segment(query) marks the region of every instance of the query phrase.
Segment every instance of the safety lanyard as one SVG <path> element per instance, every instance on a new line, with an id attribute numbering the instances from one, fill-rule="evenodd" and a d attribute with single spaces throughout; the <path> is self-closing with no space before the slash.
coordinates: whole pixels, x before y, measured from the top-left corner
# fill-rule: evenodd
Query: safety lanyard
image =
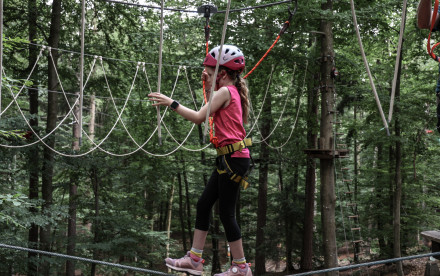
<path id="1" fill-rule="evenodd" d="M 438 62 L 439 62 L 439 58 L 435 55 L 434 51 L 436 47 L 440 45 L 440 42 L 436 43 L 432 48 L 431 46 L 431 42 L 430 44 L 432 31 L 434 29 L 435 23 L 437 18 L 439 6 L 439 0 L 435 0 L 434 9 L 431 22 L 430 32 L 428 37 L 427 48 L 428 53 L 432 58 Z"/>

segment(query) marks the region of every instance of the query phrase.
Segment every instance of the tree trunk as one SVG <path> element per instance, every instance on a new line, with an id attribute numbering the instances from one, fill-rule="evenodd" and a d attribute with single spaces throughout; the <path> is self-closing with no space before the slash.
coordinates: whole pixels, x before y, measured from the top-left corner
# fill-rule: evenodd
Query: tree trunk
<path id="1" fill-rule="evenodd" d="M 69 213 L 68 224 L 67 243 L 67 247 L 66 254 L 71 256 L 75 256 L 76 242 L 76 229 L 77 207 L 77 195 L 78 173 L 73 171 L 71 174 L 71 179 L 69 185 Z M 71 260 L 66 260 L 66 276 L 75 276 L 75 263 Z"/>
<path id="2" fill-rule="evenodd" d="M 77 207 L 77 188 L 79 175 L 76 171 L 72 171 L 70 176 L 69 189 L 69 213 L 67 235 L 67 247 L 66 251 L 67 255 L 75 256 L 76 240 L 76 229 Z M 79 125 L 76 121 L 72 126 L 73 139 L 72 146 L 73 151 L 79 151 L 79 145 L 80 129 Z M 66 276 L 75 276 L 75 263 L 71 260 L 66 260 Z M 79 107 L 80 106 L 76 105 L 73 111 L 76 118 L 78 118 L 79 114 Z"/>
<path id="3" fill-rule="evenodd" d="M 316 178 L 316 162 L 314 158 L 307 156 L 307 164 L 305 180 L 305 197 L 304 222 L 303 239 L 301 257 L 301 262 L 300 266 L 302 271 L 311 271 L 313 268 L 313 240 L 315 204 Z M 308 86 L 308 92 L 309 90 L 307 101 L 308 106 L 307 109 L 307 147 L 313 149 L 318 148 L 317 142 L 318 116 L 318 90 L 314 89 L 316 85 L 315 80 L 320 80 L 319 75 L 315 75 L 312 82 Z"/>
<path id="4" fill-rule="evenodd" d="M 167 206 L 169 207 L 167 208 L 166 225 L 167 237 L 168 241 L 166 245 L 166 256 L 169 257 L 169 253 L 170 245 L 169 243 L 171 231 L 172 211 L 172 207 L 174 195 L 174 177 L 172 180 L 172 184 L 170 188 L 169 196 L 169 200 Z"/>
<path id="5" fill-rule="evenodd" d="M 400 121 L 399 115 L 400 109 L 399 105 L 400 101 L 400 90 L 401 70 L 403 55 L 403 50 L 400 53 L 397 78 L 395 94 L 395 98 L 394 117 L 396 142 L 395 147 L 395 180 L 394 178 L 395 183 L 393 211 L 393 232 L 394 240 L 393 253 L 395 259 L 401 257 L 401 239 L 400 235 L 401 217 L 401 212 L 402 182 L 401 170 L 402 162 L 402 144 L 400 139 L 401 133 Z M 403 269 L 402 262 L 397 262 L 396 264 L 397 274 L 400 276 L 404 275 Z M 403 23 L 405 26 L 406 16 Z"/>
<path id="6" fill-rule="evenodd" d="M 188 250 L 187 243 L 185 226 L 184 213 L 183 195 L 182 182 L 182 178 L 181 173 L 178 173 L 177 176 L 178 183 L 179 201 L 179 216 L 181 227 L 181 231 L 183 248 L 184 252 L 187 252 Z"/>
<path id="7" fill-rule="evenodd" d="M 54 152 L 45 146 L 43 155 L 42 180 L 42 197 L 44 201 L 42 208 L 42 212 L 49 210 L 52 204 L 52 186 L 53 176 Z M 61 0 L 54 0 L 52 4 L 52 10 L 50 32 L 48 44 L 51 48 L 55 66 L 56 66 L 58 58 L 58 52 L 54 49 L 58 48 L 60 33 L 61 5 Z M 57 120 L 57 93 L 48 93 L 47 121 L 46 132 L 47 133 L 51 132 L 56 126 Z M 40 232 L 40 249 L 44 251 L 50 251 L 51 243 L 51 226 L 50 224 L 43 227 Z M 48 68 L 48 91 L 57 91 L 58 82 L 54 66 L 49 57 Z M 45 261 L 42 266 L 42 274 L 48 276 L 50 273 L 50 267 L 49 262 Z M 55 132 L 49 137 L 47 138 L 46 142 L 49 147 L 55 147 Z"/>
<path id="8" fill-rule="evenodd" d="M 334 175 L 334 163 L 332 159 L 320 159 L 321 195 L 321 218 L 323 231 L 324 265 L 325 268 L 338 267 L 336 237 L 335 212 L 336 201 Z M 333 149 L 332 125 L 334 108 L 333 87 L 334 83 L 330 76 L 331 70 L 333 66 L 334 58 L 333 44 L 332 23 L 324 18 L 321 22 L 321 32 L 326 33 L 322 37 L 322 41 L 321 78 L 322 82 L 321 95 L 321 108 L 320 145 L 322 149 Z M 328 0 L 322 4 L 322 10 L 332 10 L 332 0 Z M 338 272 L 330 272 L 325 275 L 338 275 Z"/>
<path id="9" fill-rule="evenodd" d="M 266 273 L 265 262 L 266 262 L 265 231 L 267 215 L 267 193 L 268 177 L 270 153 L 270 149 L 266 143 L 269 143 L 269 137 L 265 143 L 261 143 L 260 154 L 259 186 L 258 193 L 257 225 L 256 234 L 256 245 L 255 268 L 255 275 L 262 275 Z M 271 94 L 268 92 L 265 104 L 262 111 L 262 120 L 261 133 L 264 139 L 270 134 L 271 120 Z"/>
<path id="10" fill-rule="evenodd" d="M 28 156 L 29 180 L 29 200 L 37 200 L 39 197 L 39 175 L 40 169 L 39 150 L 39 146 L 33 146 L 29 149 Z M 39 107 L 38 98 L 38 80 L 34 78 L 34 83 L 32 87 L 29 91 L 29 104 L 31 117 L 30 122 L 31 127 L 37 132 L 38 123 L 38 111 Z M 36 0 L 28 0 L 28 18 L 29 40 L 30 42 L 35 43 L 37 38 L 37 5 Z M 28 233 L 28 248 L 37 249 L 38 241 L 38 227 L 36 224 L 32 223 Z M 28 261 L 27 265 L 28 271 L 28 276 L 37 275 L 38 271 L 35 262 L 37 257 L 37 253 L 29 252 L 28 255 Z M 36 45 L 29 45 L 29 66 L 26 70 L 29 74 L 38 57 L 38 51 Z M 36 216 L 37 214 L 37 208 L 32 207 L 29 211 Z M 32 136 L 31 142 L 37 138 Z M 33 71 L 38 72 L 38 67 Z"/>
<path id="11" fill-rule="evenodd" d="M 100 217 L 99 198 L 99 181 L 97 169 L 94 165 L 91 170 L 91 181 L 93 186 L 94 198 L 94 208 L 95 218 L 93 224 L 93 230 L 92 230 L 94 235 L 93 242 L 95 246 L 100 242 L 100 222 L 99 215 Z M 94 262 L 91 266 L 91 276 L 94 276 L 96 272 L 96 265 Z M 93 249 L 93 259 L 98 259 L 99 253 L 98 249 Z"/>
<path id="12" fill-rule="evenodd" d="M 91 95 L 90 100 L 90 114 L 89 131 L 89 136 L 92 141 L 94 140 L 95 128 L 95 120 L 96 110 L 95 95 Z"/>
<path id="13" fill-rule="evenodd" d="M 185 162 L 186 161 L 182 160 L 183 164 L 184 171 L 183 172 L 183 176 L 185 187 L 186 211 L 187 223 L 187 227 L 190 240 L 190 245 L 192 245 L 193 241 L 191 221 L 191 207 L 190 203 L 189 186 L 188 178 L 187 176 Z"/>

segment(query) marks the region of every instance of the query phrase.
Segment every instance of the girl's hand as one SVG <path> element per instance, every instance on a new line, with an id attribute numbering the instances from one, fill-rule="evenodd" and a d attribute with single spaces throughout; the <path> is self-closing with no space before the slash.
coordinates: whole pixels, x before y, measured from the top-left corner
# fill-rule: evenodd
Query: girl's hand
<path id="1" fill-rule="evenodd" d="M 165 95 L 160 93 L 155 92 L 153 93 L 148 94 L 149 100 L 154 102 L 153 103 L 152 106 L 169 106 L 172 104 L 173 100 Z"/>
<path id="2" fill-rule="evenodd" d="M 212 76 L 209 75 L 206 69 L 204 70 L 203 70 L 201 78 L 205 83 L 206 90 L 210 90 L 212 85 Z"/>

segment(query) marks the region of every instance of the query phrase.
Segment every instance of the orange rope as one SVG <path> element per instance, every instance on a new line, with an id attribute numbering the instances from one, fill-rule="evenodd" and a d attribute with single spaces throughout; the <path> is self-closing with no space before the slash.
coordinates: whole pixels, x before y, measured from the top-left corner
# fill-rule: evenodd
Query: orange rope
<path id="1" fill-rule="evenodd" d="M 218 145 L 218 141 L 217 137 L 214 137 L 213 128 L 213 118 L 211 117 L 209 118 L 210 132 L 210 141 L 217 149 Z M 208 102 L 206 91 L 206 85 L 204 80 L 203 83 L 203 93 L 205 104 Z M 207 37 L 206 44 L 206 55 L 210 54 L 209 53 L 209 41 Z M 209 26 L 208 27 L 209 29 Z"/>
<path id="2" fill-rule="evenodd" d="M 247 73 L 243 78 L 245 79 L 256 69 L 267 56 L 276 44 L 280 38 L 281 36 L 281 34 L 279 34 L 276 39 L 272 45 L 266 52 L 263 56 L 258 62 L 252 69 L 252 70 Z"/>

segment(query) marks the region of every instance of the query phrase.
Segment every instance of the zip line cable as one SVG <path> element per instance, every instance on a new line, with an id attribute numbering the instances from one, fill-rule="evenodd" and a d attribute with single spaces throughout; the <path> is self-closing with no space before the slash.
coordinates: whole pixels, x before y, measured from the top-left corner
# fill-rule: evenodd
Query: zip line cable
<path id="1" fill-rule="evenodd" d="M 167 276 L 173 276 L 163 272 L 146 269 L 130 266 L 101 261 L 80 257 L 63 254 L 45 251 L 16 246 L 4 244 L 0 244 L 0 248 L 29 252 L 45 255 L 68 259 L 85 262 L 98 264 L 100 265 L 104 265 L 112 267 L 134 271 L 143 272 L 149 274 Z"/>
<path id="2" fill-rule="evenodd" d="M 249 7 L 233 9 L 230 9 L 229 12 L 236 12 L 255 9 L 269 7 L 293 2 L 293 0 L 284 0 L 286 1 L 282 1 L 271 3 L 265 4 Z M 153 9 L 161 9 L 161 7 L 142 4 L 131 3 L 127 2 L 112 0 L 103 0 L 106 2 L 110 3 L 123 4 L 125 5 L 139 7 Z M 191 10 L 176 8 L 164 8 L 164 10 L 180 12 L 189 13 L 200 13 L 196 10 Z M 225 10 L 220 10 L 215 13 L 226 13 L 229 11 Z"/>
<path id="3" fill-rule="evenodd" d="M 380 114 L 381 117 L 388 136 L 390 136 L 390 133 L 387 121 L 384 114 L 376 89 L 374 82 L 368 63 L 363 46 L 362 41 L 360 34 L 359 27 L 357 21 L 355 9 L 354 4 L 354 0 L 350 0 L 354 27 L 356 32 L 360 49 L 362 57 L 370 82 L 372 89 Z"/>

